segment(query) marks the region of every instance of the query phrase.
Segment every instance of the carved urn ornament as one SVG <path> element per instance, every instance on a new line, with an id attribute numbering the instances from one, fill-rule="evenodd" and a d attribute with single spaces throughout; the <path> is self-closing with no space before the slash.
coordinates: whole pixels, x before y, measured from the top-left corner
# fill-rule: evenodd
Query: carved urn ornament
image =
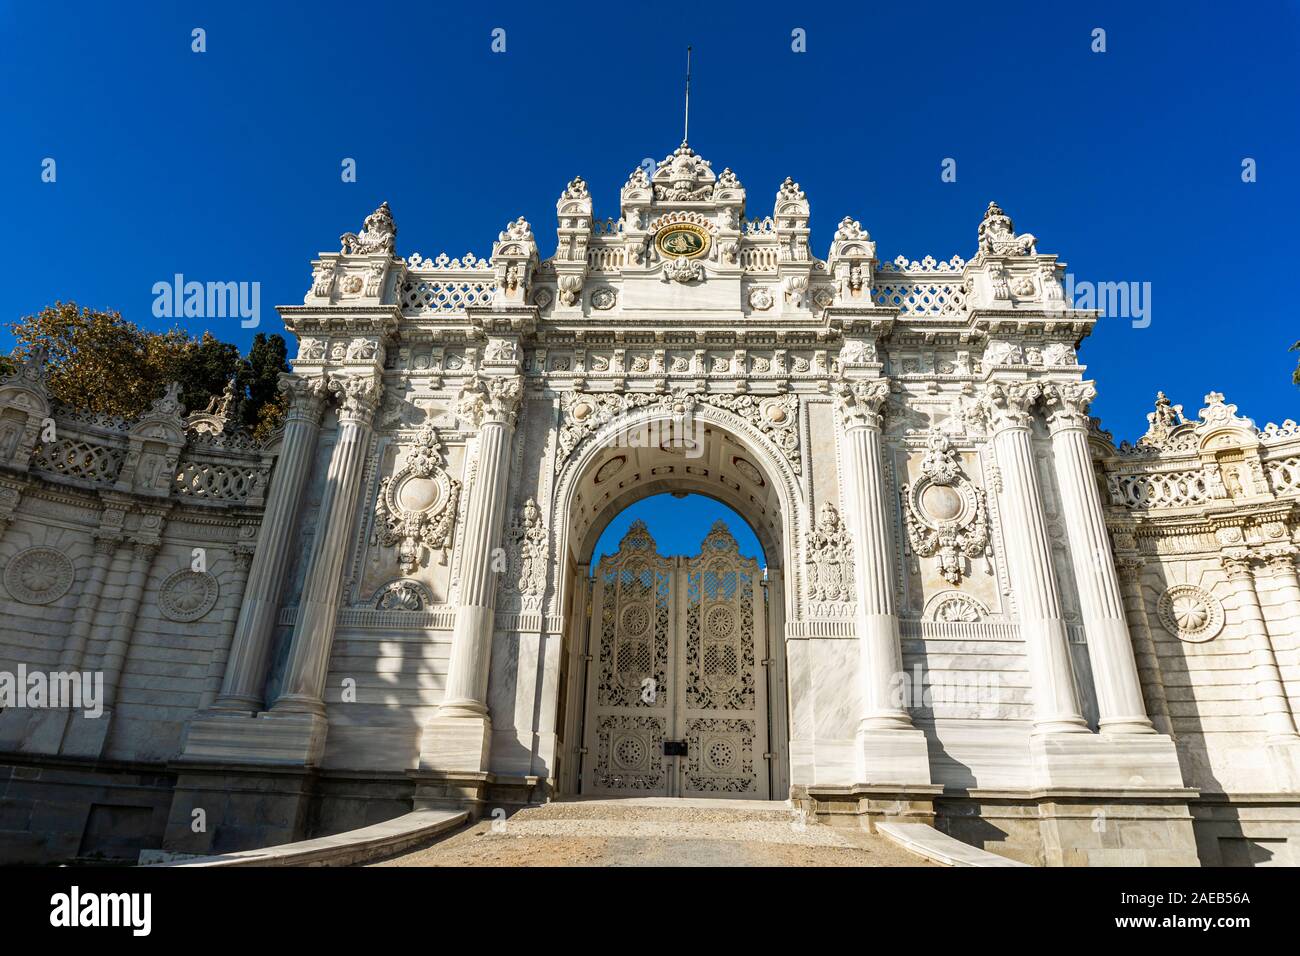
<path id="1" fill-rule="evenodd" d="M 445 563 L 460 491 L 460 483 L 449 475 L 442 464 L 441 443 L 436 428 L 426 424 L 417 435 L 414 449 L 403 468 L 381 482 L 376 509 L 376 529 L 371 543 L 396 548 L 402 574 L 411 574 L 421 562 L 425 549 L 439 550 L 439 563 Z"/>
<path id="2" fill-rule="evenodd" d="M 929 438 L 929 448 L 922 460 L 920 480 L 902 488 L 905 521 L 910 545 L 916 554 L 923 557 L 935 556 L 941 575 L 951 584 L 959 584 L 964 571 L 962 558 L 974 558 L 983 552 L 989 540 L 986 506 L 983 493 L 961 474 L 955 452 L 948 437 L 935 431 Z"/>

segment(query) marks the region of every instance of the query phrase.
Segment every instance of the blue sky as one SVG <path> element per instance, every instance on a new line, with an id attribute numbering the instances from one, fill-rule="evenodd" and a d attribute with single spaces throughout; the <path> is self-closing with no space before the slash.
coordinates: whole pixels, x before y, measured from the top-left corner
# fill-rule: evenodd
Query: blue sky
<path id="1" fill-rule="evenodd" d="M 7 322 L 61 297 L 151 323 L 152 286 L 180 271 L 189 279 L 261 282 L 262 330 L 279 330 L 273 304 L 300 302 L 309 282 L 309 259 L 387 198 L 399 224 L 399 252 L 488 254 L 494 233 L 522 213 L 553 249 L 554 201 L 568 178 L 581 173 L 592 185 L 598 215 L 616 214 L 617 189 L 642 158 L 667 155 L 680 139 L 683 47 L 694 44 L 691 144 L 716 167 L 732 166 L 749 190 L 751 215 L 766 214 L 781 178 L 791 174 L 811 197 L 814 250 L 825 256 L 836 221 L 850 213 L 872 232 L 882 258 L 971 255 L 982 210 L 994 198 L 1081 280 L 1151 282 L 1151 325 L 1138 330 L 1127 319 L 1104 319 L 1081 352 L 1101 390 L 1094 409 L 1119 439 L 1138 436 L 1157 387 L 1195 413 L 1206 390 L 1219 389 L 1259 422 L 1300 416 L 1288 347 L 1300 334 L 1293 312 L 1300 135 L 1297 128 L 1297 6 L 1292 3 L 993 4 L 687 5 L 314 4 L 305 10 L 272 3 L 45 4 L 0 6 L 1 197 L 10 222 L 0 315 Z M 212 331 L 243 346 L 254 332 L 231 320 Z M 1094 27 L 1107 30 L 1107 53 L 1090 52 Z M 207 53 L 191 52 L 192 28 L 206 29 Z M 344 157 L 357 160 L 358 182 L 339 179 Z M 491 53 L 491 30 L 506 29 L 506 53 Z M 1258 182 L 1240 181 L 1244 157 L 1257 161 Z M 941 162 L 957 160 L 957 182 L 941 182 Z M 56 160 L 57 182 L 40 181 L 46 157 Z M 795 28 L 806 31 L 807 53 L 790 50 Z"/>
<path id="2" fill-rule="evenodd" d="M 698 556 L 702 542 L 716 520 L 723 520 L 737 540 L 739 553 L 765 563 L 763 552 L 754 532 L 737 512 L 716 500 L 695 493 L 677 499 L 668 493 L 642 499 L 618 514 L 603 531 L 593 552 L 593 565 L 602 555 L 616 553 L 621 540 L 634 520 L 640 519 L 646 522 L 660 554 Z"/>

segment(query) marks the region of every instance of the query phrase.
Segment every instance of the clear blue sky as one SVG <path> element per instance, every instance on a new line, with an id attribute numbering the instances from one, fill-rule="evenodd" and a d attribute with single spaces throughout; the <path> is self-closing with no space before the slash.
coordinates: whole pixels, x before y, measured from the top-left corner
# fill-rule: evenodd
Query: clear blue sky
<path id="1" fill-rule="evenodd" d="M 701 544 L 716 520 L 723 520 L 737 541 L 739 554 L 755 558 L 761 566 L 766 563 L 762 549 L 752 529 L 737 512 L 716 500 L 697 494 L 689 494 L 677 499 L 668 493 L 642 499 L 618 514 L 603 531 L 593 552 L 593 565 L 602 555 L 616 553 L 621 540 L 634 520 L 640 519 L 646 522 L 660 554 L 696 556 L 700 554 Z"/>
<path id="2" fill-rule="evenodd" d="M 192 279 L 261 282 L 265 331 L 279 330 L 276 303 L 299 303 L 309 282 L 309 259 L 387 198 L 397 215 L 400 252 L 488 254 L 494 233 L 522 213 L 553 249 L 554 198 L 575 173 L 588 178 L 600 216 L 616 213 L 618 187 L 642 157 L 664 157 L 680 140 L 683 47 L 695 45 L 691 143 L 718 168 L 732 166 L 749 190 L 751 214 L 766 214 L 781 178 L 791 174 L 810 194 L 815 252 L 825 255 L 836 221 L 850 213 L 872 232 L 882 258 L 971 255 L 984 205 L 993 198 L 1083 280 L 1151 282 L 1152 323 L 1144 329 L 1105 319 L 1082 353 L 1101 389 L 1095 409 L 1118 438 L 1136 438 L 1157 387 L 1194 413 L 1207 389 L 1219 389 L 1259 422 L 1300 416 L 1300 398 L 1289 377 L 1295 361 L 1298 181 L 1297 4 L 1124 3 L 611 5 L 365 4 L 192 3 L 78 4 L 44 2 L 0 6 L 1 180 L 8 227 L 0 315 L 6 322 L 62 297 L 151 323 L 152 285 L 179 272 Z M 231 321 L 213 331 L 244 346 L 253 332 Z M 1242 158 L 1258 161 L 1258 183 L 1241 183 Z M 342 158 L 357 159 L 358 182 L 340 182 Z M 1107 53 L 1090 52 L 1092 28 L 1107 29 Z M 193 27 L 207 30 L 207 53 L 190 52 Z M 957 159 L 957 183 L 939 180 L 944 157 Z M 57 161 L 57 182 L 40 182 L 45 157 Z M 495 27 L 506 29 L 506 53 L 489 50 Z M 794 28 L 806 30 L 807 53 L 790 50 Z"/>

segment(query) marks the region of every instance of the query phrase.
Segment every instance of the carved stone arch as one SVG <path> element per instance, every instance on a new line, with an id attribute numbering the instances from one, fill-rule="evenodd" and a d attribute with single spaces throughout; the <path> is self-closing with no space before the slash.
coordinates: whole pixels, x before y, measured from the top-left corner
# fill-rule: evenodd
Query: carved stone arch
<path id="1" fill-rule="evenodd" d="M 782 514 L 781 566 L 788 569 L 785 580 L 787 613 L 792 620 L 797 613 L 800 571 L 797 559 L 799 542 L 803 541 L 806 504 L 798 478 L 783 454 L 758 428 L 734 413 L 699 402 L 692 409 L 693 419 L 726 432 L 744 448 L 775 490 Z M 599 454 L 616 435 L 652 423 L 676 418 L 672 404 L 658 404 L 615 417 L 576 445 L 562 464 L 554 488 L 552 507 L 555 520 L 550 530 L 553 555 L 557 556 L 556 568 L 559 580 L 552 580 L 553 608 L 566 606 L 568 581 L 563 569 L 571 552 L 570 536 L 574 498 L 582 479 Z"/>

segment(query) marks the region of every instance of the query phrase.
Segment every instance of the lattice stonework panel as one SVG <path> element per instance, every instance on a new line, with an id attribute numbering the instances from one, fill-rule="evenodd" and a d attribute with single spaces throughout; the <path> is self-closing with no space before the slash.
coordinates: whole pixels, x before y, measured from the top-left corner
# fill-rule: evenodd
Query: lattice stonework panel
<path id="1" fill-rule="evenodd" d="M 588 676 L 583 792 L 591 794 L 684 795 L 688 793 L 766 797 L 770 789 L 767 748 L 768 724 L 765 661 L 765 600 L 760 569 L 753 559 L 740 557 L 734 538 L 720 521 L 707 536 L 697 558 L 661 558 L 643 523 L 635 522 L 615 554 L 604 558 L 597 567 L 590 632 L 593 650 Z"/>

